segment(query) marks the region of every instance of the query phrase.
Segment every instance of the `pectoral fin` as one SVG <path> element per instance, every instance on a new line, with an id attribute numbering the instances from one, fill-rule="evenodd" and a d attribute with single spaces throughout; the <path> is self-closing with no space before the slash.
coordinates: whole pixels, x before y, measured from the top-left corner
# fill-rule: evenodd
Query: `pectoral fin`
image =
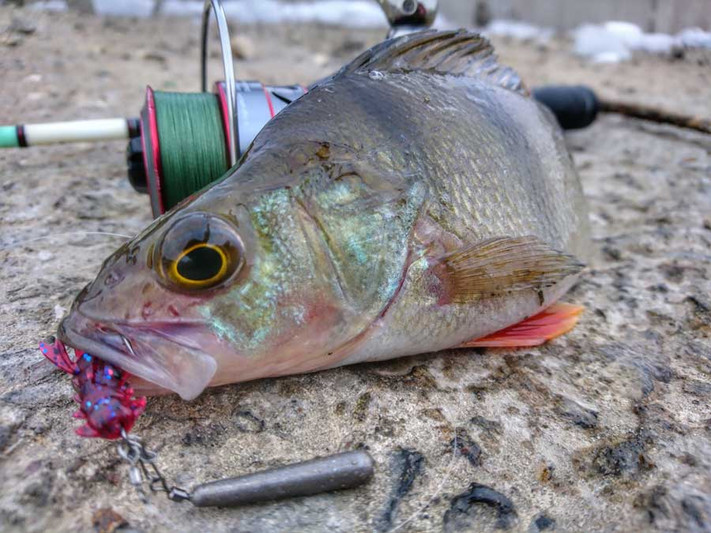
<path id="1" fill-rule="evenodd" d="M 544 290 L 554 286 L 570 276 L 576 275 L 585 267 L 574 256 L 555 250 L 535 236 L 492 238 L 447 254 L 434 266 L 436 274 L 442 283 L 442 303 L 470 304 L 484 298 L 492 298 L 501 297 L 514 292 L 530 290 L 542 295 Z"/>
<path id="2" fill-rule="evenodd" d="M 523 347 L 538 346 L 571 330 L 577 322 L 580 314 L 584 307 L 558 302 L 541 312 L 518 323 L 484 337 L 463 343 L 457 348 L 486 347 Z"/>

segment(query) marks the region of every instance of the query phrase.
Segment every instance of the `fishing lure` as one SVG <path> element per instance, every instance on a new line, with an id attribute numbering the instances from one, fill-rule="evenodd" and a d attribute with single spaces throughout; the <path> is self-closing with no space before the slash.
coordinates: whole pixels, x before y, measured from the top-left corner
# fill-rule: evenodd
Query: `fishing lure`
<path id="1" fill-rule="evenodd" d="M 75 359 L 71 358 L 62 342 L 53 338 L 46 343 L 42 341 L 39 345 L 41 353 L 56 366 L 64 372 L 73 376 L 72 384 L 76 394 L 74 398 L 80 408 L 74 413 L 74 417 L 86 422 L 76 430 L 77 434 L 84 437 L 95 437 L 113 440 L 121 438 L 122 433 L 127 434 L 132 428 L 136 420 L 145 411 L 146 397 L 136 397 L 128 382 L 130 374 L 102 360 L 82 351 L 75 350 Z"/>
<path id="2" fill-rule="evenodd" d="M 146 397 L 136 397 L 128 381 L 131 375 L 115 366 L 85 352 L 74 349 L 74 360 L 69 354 L 64 343 L 53 337 L 44 342 L 40 342 L 39 347 L 42 354 L 59 369 L 72 376 L 72 384 L 76 393 L 74 399 L 79 405 L 79 409 L 73 414 L 74 418 L 82 419 L 86 422 L 75 430 L 79 436 L 112 440 L 123 439 L 118 448 L 119 456 L 130 464 L 129 480 L 137 491 L 142 501 L 147 502 L 147 496 L 143 488 L 144 480 L 148 480 L 148 486 L 152 492 L 165 491 L 173 501 L 180 501 L 191 498 L 189 493 L 183 489 L 169 486 L 155 464 L 156 454 L 146 449 L 138 438 L 129 434 L 139 416 L 144 412 L 146 405 Z"/>

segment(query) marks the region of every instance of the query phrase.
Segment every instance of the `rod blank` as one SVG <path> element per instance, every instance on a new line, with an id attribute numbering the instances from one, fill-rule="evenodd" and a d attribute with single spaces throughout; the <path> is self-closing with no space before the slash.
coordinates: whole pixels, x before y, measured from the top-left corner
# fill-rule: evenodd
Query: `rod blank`
<path id="1" fill-rule="evenodd" d="M 292 497 L 306 496 L 328 491 L 352 488 L 365 483 L 373 476 L 373 460 L 367 452 L 361 450 L 342 453 L 299 463 L 293 464 L 235 478 L 226 479 L 200 485 L 194 488 L 190 496 L 191 503 L 199 507 L 213 506 L 227 507 Z"/>

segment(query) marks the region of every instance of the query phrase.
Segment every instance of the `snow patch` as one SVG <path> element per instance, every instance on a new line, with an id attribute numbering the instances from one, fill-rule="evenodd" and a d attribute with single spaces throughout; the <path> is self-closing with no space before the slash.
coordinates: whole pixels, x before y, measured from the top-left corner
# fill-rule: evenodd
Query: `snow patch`
<path id="1" fill-rule="evenodd" d="M 152 14 L 155 4 L 154 0 L 92 0 L 95 12 L 102 15 L 111 16 L 131 16 L 144 18 L 148 17 Z"/>
<path id="2" fill-rule="evenodd" d="M 62 12 L 67 11 L 68 8 L 65 0 L 45 0 L 36 2 L 30 5 L 32 9 L 36 9 L 41 11 L 56 12 Z"/>
<path id="3" fill-rule="evenodd" d="M 585 24 L 573 31 L 575 53 L 581 56 L 586 57 L 596 62 L 618 62 L 631 59 L 633 51 L 641 51 L 657 54 L 671 54 L 676 48 L 691 47 L 706 47 L 711 48 L 711 33 L 705 32 L 700 29 L 688 29 L 683 31 L 675 36 L 658 33 L 645 33 L 637 25 L 626 22 L 611 21 L 601 25 L 593 24 Z"/>
<path id="4" fill-rule="evenodd" d="M 232 20 L 247 23 L 275 23 L 288 22 L 292 23 L 309 22 L 354 27 L 388 27 L 387 20 L 383 12 L 377 3 L 371 0 L 323 0 L 319 2 L 307 1 L 285 3 L 275 0 L 235 0 L 223 3 L 226 16 Z M 169 15 L 196 15 L 202 12 L 203 1 L 187 1 L 169 0 L 163 6 L 162 13 Z"/>
<path id="5" fill-rule="evenodd" d="M 531 40 L 541 42 L 545 42 L 551 39 L 554 34 L 554 30 L 550 28 L 543 28 L 523 22 L 513 20 L 501 19 L 493 21 L 486 26 L 483 31 L 484 35 L 506 36 L 522 40 Z"/>
<path id="6" fill-rule="evenodd" d="M 285 2 L 277 0 L 226 0 L 223 5 L 227 17 L 231 20 L 248 24 L 261 23 L 265 24 L 314 22 L 329 25 L 357 28 L 389 28 L 388 22 L 380 6 L 373 0 L 330 0 Z M 155 0 L 93 0 L 94 9 L 98 15 L 112 16 L 149 17 L 154 13 Z M 165 0 L 160 9 L 160 15 L 200 17 L 202 13 L 204 2 L 200 0 Z M 64 11 L 68 8 L 65 0 L 44 0 L 32 4 L 37 9 L 51 11 Z M 436 29 L 451 29 L 455 27 L 438 14 L 433 25 Z"/>
<path id="7" fill-rule="evenodd" d="M 711 49 L 711 32 L 706 32 L 699 28 L 690 28 L 684 30 L 677 35 L 678 38 L 684 46 L 692 47 L 707 48 Z"/>

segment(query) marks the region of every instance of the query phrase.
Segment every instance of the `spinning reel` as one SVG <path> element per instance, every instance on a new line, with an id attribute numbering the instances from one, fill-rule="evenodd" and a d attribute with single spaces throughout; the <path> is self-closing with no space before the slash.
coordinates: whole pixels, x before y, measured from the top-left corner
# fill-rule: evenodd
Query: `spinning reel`
<path id="1" fill-rule="evenodd" d="M 148 88 L 140 122 L 140 137 L 131 138 L 127 151 L 127 158 L 129 179 L 136 190 L 150 194 L 153 215 L 158 216 L 186 197 L 217 179 L 236 163 L 266 123 L 289 104 L 305 93 L 308 89 L 299 85 L 267 86 L 257 81 L 235 80 L 228 25 L 221 0 L 206 0 L 202 20 L 201 57 L 202 93 L 161 93 Z M 390 35 L 426 28 L 434 21 L 437 9 L 437 0 L 378 0 L 391 25 Z M 209 24 L 211 11 L 215 14 L 220 42 L 224 77 L 225 81 L 215 83 L 212 94 L 207 92 L 207 68 Z"/>
<path id="2" fill-rule="evenodd" d="M 155 91 L 149 86 L 140 118 L 122 118 L 8 126 L 0 126 L 0 147 L 25 147 L 52 143 L 128 139 L 127 162 L 129 180 L 136 191 L 149 194 L 153 215 L 157 217 L 187 197 L 219 178 L 240 159 L 262 127 L 285 107 L 305 93 L 307 89 L 300 85 L 265 85 L 258 81 L 236 80 L 228 26 L 221 0 L 205 0 L 202 16 L 201 54 L 202 93 L 182 93 Z M 437 0 L 377 0 L 391 25 L 388 37 L 428 28 L 434 21 L 437 10 Z M 208 40 L 211 12 L 215 16 L 220 41 L 224 80 L 214 84 L 212 92 L 208 92 L 207 76 Z"/>

